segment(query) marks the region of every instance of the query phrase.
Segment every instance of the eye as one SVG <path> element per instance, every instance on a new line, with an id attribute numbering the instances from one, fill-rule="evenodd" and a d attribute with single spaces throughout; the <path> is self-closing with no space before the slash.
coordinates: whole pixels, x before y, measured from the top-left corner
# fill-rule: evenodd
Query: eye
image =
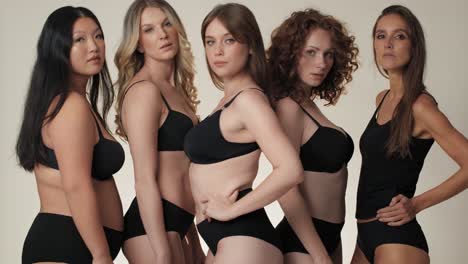
<path id="1" fill-rule="evenodd" d="M 311 56 L 315 56 L 316 55 L 316 51 L 312 49 L 308 49 L 310 50 L 306 50 L 305 53 L 306 55 Z"/>
<path id="2" fill-rule="evenodd" d="M 376 34 L 375 38 L 378 39 L 384 39 L 385 37 L 385 35 L 380 33 L 381 34 Z"/>
<path id="3" fill-rule="evenodd" d="M 399 33 L 401 34 L 397 34 L 394 36 L 396 39 L 403 40 L 407 38 L 405 34 Z"/>
<path id="4" fill-rule="evenodd" d="M 78 37 L 74 39 L 74 42 L 77 43 L 81 43 L 85 41 L 85 38 L 83 37 Z"/>
<path id="5" fill-rule="evenodd" d="M 335 55 L 335 53 L 333 52 L 326 52 L 325 55 L 325 57 L 330 59 L 334 59 Z"/>
<path id="6" fill-rule="evenodd" d="M 224 42 L 227 44 L 232 44 L 236 42 L 237 41 L 233 38 L 228 38 L 227 40 L 226 38 Z"/>
<path id="7" fill-rule="evenodd" d="M 164 24 L 164 26 L 170 27 L 171 25 L 172 27 L 172 24 L 168 19 Z"/>
<path id="8" fill-rule="evenodd" d="M 212 46 L 214 43 L 214 41 L 212 40 L 206 40 L 205 43 L 207 46 Z"/>
<path id="9" fill-rule="evenodd" d="M 95 38 L 100 39 L 104 39 L 104 35 L 102 33 L 98 33 L 100 34 L 97 34 Z"/>
<path id="10" fill-rule="evenodd" d="M 147 27 L 149 28 L 145 28 L 144 31 L 146 33 L 148 33 L 154 30 L 153 29 L 152 27 Z"/>

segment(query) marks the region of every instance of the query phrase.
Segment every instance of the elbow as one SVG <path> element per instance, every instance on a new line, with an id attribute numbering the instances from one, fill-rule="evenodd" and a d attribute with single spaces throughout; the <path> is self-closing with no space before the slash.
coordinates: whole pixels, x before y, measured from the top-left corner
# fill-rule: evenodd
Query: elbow
<path id="1" fill-rule="evenodd" d="M 289 168 L 288 169 L 288 170 L 290 177 L 292 187 L 298 185 L 304 181 L 304 171 L 302 166 L 300 162 L 295 162 L 294 165 Z"/>
<path id="2" fill-rule="evenodd" d="M 63 184 L 63 189 L 66 195 L 68 196 L 76 194 L 80 194 L 84 192 L 88 192 L 93 190 L 93 187 L 91 181 L 87 182 L 88 181 L 70 180 L 68 181 L 64 181 Z"/>

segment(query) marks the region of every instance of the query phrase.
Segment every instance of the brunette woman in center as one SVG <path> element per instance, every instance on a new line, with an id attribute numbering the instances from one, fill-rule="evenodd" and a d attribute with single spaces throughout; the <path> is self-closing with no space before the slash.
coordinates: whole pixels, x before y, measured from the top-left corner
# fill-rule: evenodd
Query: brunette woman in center
<path id="1" fill-rule="evenodd" d="M 389 79 L 389 89 L 381 91 L 376 98 L 376 109 L 360 140 L 360 146 L 362 157 L 362 164 L 358 190 L 356 212 L 358 231 L 357 243 L 352 263 L 387 263 L 410 264 L 429 263 L 428 246 L 425 236 L 415 216 L 423 210 L 446 200 L 467 188 L 468 184 L 468 140 L 452 126 L 446 116 L 439 110 L 436 102 L 426 90 L 423 80 L 426 57 L 425 40 L 422 27 L 415 15 L 406 7 L 395 5 L 385 8 L 377 19 L 372 32 L 375 63 L 382 74 Z M 435 141 L 461 168 L 439 185 L 421 194 L 414 196 L 417 182 L 426 156 Z"/>
<path id="2" fill-rule="evenodd" d="M 196 205 L 196 214 L 198 230 L 210 249 L 207 263 L 262 263 L 275 264 L 283 263 L 279 237 L 269 220 L 263 207 L 278 199 L 294 186 L 303 180 L 303 172 L 299 159 L 281 126 L 263 90 L 269 86 L 266 58 L 262 38 L 254 16 L 248 8 L 239 4 L 230 3 L 216 6 L 204 19 L 201 32 L 210 74 L 215 85 L 224 92 L 224 96 L 211 114 L 187 134 L 185 142 L 185 150 L 192 162 L 190 169 L 190 176 L 192 191 Z M 258 187 L 252 190 L 252 185 L 258 171 L 259 160 L 261 150 L 272 164 L 273 171 Z"/>
<path id="3" fill-rule="evenodd" d="M 331 16 L 325 15 L 314 9 L 295 12 L 273 32 L 271 46 L 267 51 L 271 75 L 273 79 L 270 95 L 275 102 L 276 112 L 304 167 L 304 182 L 291 190 L 279 200 L 286 217 L 276 226 L 282 238 L 285 263 L 342 263 L 341 238 L 340 234 L 345 220 L 345 194 L 347 182 L 347 164 L 352 156 L 354 148 L 352 139 L 345 131 L 328 120 L 316 105 L 316 99 L 324 99 L 328 105 L 335 105 L 345 88 L 345 84 L 352 80 L 352 72 L 359 68 L 356 59 L 358 51 L 354 42 L 354 37 L 349 35 L 343 24 Z"/>
<path id="4" fill-rule="evenodd" d="M 116 122 L 118 127 L 117 133 L 128 141 L 133 161 L 136 195 L 125 216 L 125 226 L 123 251 L 129 262 L 138 264 L 151 263 L 163 264 L 170 263 L 179 264 L 187 262 L 189 258 L 196 263 L 203 263 L 204 257 L 194 225 L 194 204 L 189 185 L 188 172 L 190 161 L 182 150 L 185 134 L 198 122 L 195 114 L 197 102 L 196 97 L 196 89 L 193 84 L 194 75 L 193 56 L 184 28 L 174 9 L 164 0 L 136 0 L 130 6 L 125 17 L 123 39 L 115 57 L 115 62 L 119 70 L 117 110 Z M 192 252 L 184 252 L 184 244 L 186 234 L 189 239 Z"/>

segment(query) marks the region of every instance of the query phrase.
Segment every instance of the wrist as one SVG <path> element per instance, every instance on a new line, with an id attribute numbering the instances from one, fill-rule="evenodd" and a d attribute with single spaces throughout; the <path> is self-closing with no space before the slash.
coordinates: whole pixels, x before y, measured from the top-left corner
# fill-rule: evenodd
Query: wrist
<path id="1" fill-rule="evenodd" d="M 419 213 L 420 212 L 425 209 L 423 201 L 420 196 L 416 196 L 412 198 L 411 201 L 415 211 L 415 215 Z"/>

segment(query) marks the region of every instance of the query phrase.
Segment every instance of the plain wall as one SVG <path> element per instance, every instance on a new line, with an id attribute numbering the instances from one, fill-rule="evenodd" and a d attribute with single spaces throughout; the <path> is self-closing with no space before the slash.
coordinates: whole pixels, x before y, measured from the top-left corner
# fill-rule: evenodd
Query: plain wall
<path id="1" fill-rule="evenodd" d="M 354 140 L 356 147 L 354 155 L 349 165 L 349 177 L 346 199 L 347 211 L 346 222 L 342 234 L 344 263 L 349 263 L 354 250 L 356 235 L 356 224 L 354 218 L 356 193 L 361 159 L 358 146 L 359 138 L 374 111 L 375 96 L 380 90 L 388 88 L 388 83 L 377 71 L 373 63 L 371 33 L 372 27 L 381 10 L 391 4 L 399 3 L 408 6 L 419 19 L 425 31 L 428 55 L 425 83 L 438 102 L 440 108 L 449 118 L 454 126 L 466 136 L 468 132 L 466 101 L 468 97 L 466 64 L 468 57 L 466 46 L 468 39 L 467 1 L 463 0 L 429 1 L 418 0 L 406 1 L 385 1 L 365 0 L 359 1 L 329 0 L 325 1 L 275 0 L 240 1 L 248 6 L 255 14 L 264 38 L 265 46 L 269 46 L 270 32 L 294 11 L 310 7 L 316 8 L 345 22 L 350 32 L 355 35 L 360 50 L 359 59 L 361 68 L 353 75 L 354 79 L 348 86 L 348 94 L 342 97 L 336 107 L 320 107 L 333 122 L 347 130 Z M 106 38 L 108 63 L 113 79 L 117 76 L 113 58 L 122 34 L 123 17 L 131 1 L 118 0 L 80 1 L 47 0 L 33 1 L 18 0 L 14 1 L 2 0 L 0 15 L 0 80 L 2 93 L 0 107 L 2 125 L 0 141 L 0 160 L 3 171 L 0 188 L 0 202 L 2 214 L 0 221 L 0 263 L 19 263 L 24 239 L 33 219 L 39 210 L 39 202 L 34 177 L 17 166 L 14 148 L 22 116 L 23 106 L 33 64 L 35 60 L 37 40 L 46 18 L 53 10 L 65 5 L 83 6 L 92 10 L 101 22 Z M 432 263 L 466 263 L 468 238 L 467 191 L 443 203 L 420 213 L 418 218 L 428 240 Z M 201 102 L 198 113 L 204 118 L 212 109 L 223 94 L 213 86 L 207 71 L 200 34 L 201 23 L 206 14 L 220 1 L 208 1 L 172 0 L 171 3 L 183 21 L 196 58 L 196 84 Z M 418 194 L 441 183 L 456 171 L 459 166 L 435 143 L 426 160 L 417 189 Z M 115 176 L 125 210 L 134 197 L 133 172 L 128 145 L 123 144 L 127 154 L 125 165 Z M 274 225 L 282 218 L 282 212 L 276 203 L 266 208 Z M 257 184 L 270 172 L 270 166 L 263 158 Z M 121 252 L 115 263 L 127 263 Z M 114 128 L 112 112 L 108 123 Z"/>

